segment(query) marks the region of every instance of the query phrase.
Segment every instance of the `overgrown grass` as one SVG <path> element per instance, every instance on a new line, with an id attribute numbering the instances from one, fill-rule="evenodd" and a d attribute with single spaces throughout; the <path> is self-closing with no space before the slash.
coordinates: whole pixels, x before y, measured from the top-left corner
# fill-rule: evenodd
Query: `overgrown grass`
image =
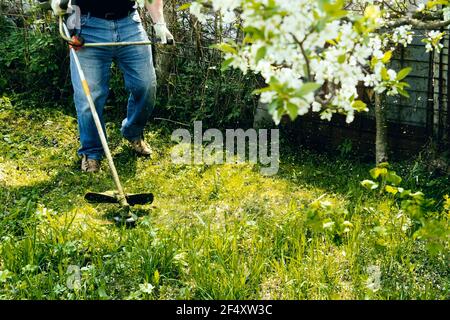
<path id="1" fill-rule="evenodd" d="M 117 208 L 112 205 L 89 205 L 82 198 L 86 191 L 102 191 L 114 188 L 105 164 L 102 174 L 88 175 L 79 172 L 78 148 L 76 120 L 72 112 L 63 107 L 49 108 L 11 103 L 4 97 L 0 102 L 0 296 L 5 299 L 367 299 L 447 299 L 449 294 L 448 237 L 438 250 L 432 250 L 425 239 L 412 236 L 410 219 L 393 198 L 362 189 L 360 181 L 367 178 L 370 166 L 337 159 L 333 160 L 306 152 L 293 156 L 283 156 L 279 175 L 271 178 L 261 176 L 258 170 L 250 165 L 198 166 L 173 165 L 170 160 L 170 131 L 158 123 L 150 128 L 146 136 L 158 154 L 151 160 L 136 158 L 119 135 L 118 119 L 108 123 L 107 128 L 115 158 L 126 189 L 130 192 L 150 191 L 155 193 L 155 204 L 137 208 L 143 217 L 136 228 L 131 229 L 116 227 L 109 219 Z M 438 201 L 435 208 L 439 221 L 447 226 L 448 213 Z M 417 189 L 419 179 L 407 179 L 408 186 Z M 69 273 L 79 267 L 80 280 Z M 411 174 L 411 166 L 402 166 L 402 173 Z"/>

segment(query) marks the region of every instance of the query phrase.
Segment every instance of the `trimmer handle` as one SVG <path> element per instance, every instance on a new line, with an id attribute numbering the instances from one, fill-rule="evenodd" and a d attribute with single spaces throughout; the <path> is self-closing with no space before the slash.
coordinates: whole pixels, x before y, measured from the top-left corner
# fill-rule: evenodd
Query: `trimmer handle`
<path id="1" fill-rule="evenodd" d="M 59 32 L 61 37 L 70 45 L 74 47 L 74 49 L 79 49 L 85 47 L 99 47 L 122 46 L 146 45 L 156 44 L 162 42 L 158 39 L 153 39 L 149 41 L 125 42 L 119 42 L 97 43 L 85 43 L 83 38 L 80 36 L 73 38 L 68 37 L 65 33 L 64 30 L 65 25 L 62 16 L 59 16 Z M 174 39 L 167 39 L 167 45 L 175 46 L 175 42 Z"/>

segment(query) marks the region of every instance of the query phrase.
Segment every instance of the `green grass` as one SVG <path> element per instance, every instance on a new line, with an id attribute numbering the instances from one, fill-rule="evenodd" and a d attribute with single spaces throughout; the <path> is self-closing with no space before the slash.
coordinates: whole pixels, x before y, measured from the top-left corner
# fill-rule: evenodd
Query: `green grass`
<path id="1" fill-rule="evenodd" d="M 161 123 L 155 123 L 148 129 L 146 137 L 158 154 L 151 160 L 137 158 L 120 137 L 117 116 L 107 125 L 110 142 L 119 171 L 128 192 L 152 192 L 156 195 L 154 204 L 136 208 L 142 217 L 137 227 L 132 229 L 116 226 L 109 220 L 118 209 L 113 205 L 90 205 L 82 199 L 86 192 L 114 189 L 105 163 L 103 172 L 97 175 L 82 174 L 79 170 L 77 131 L 76 119 L 71 111 L 59 106 L 48 107 L 11 103 L 5 98 L 0 100 L 0 274 L 0 298 L 13 299 L 447 299 L 449 295 L 448 237 L 437 250 L 432 250 L 427 241 L 413 236 L 408 216 L 392 198 L 362 189 L 360 181 L 368 178 L 370 166 L 340 159 L 332 159 L 306 152 L 282 157 L 280 174 L 274 177 L 261 176 L 258 169 L 250 165 L 198 166 L 174 165 L 170 159 L 170 130 Z M 448 213 L 441 208 L 442 192 L 437 198 L 438 221 L 448 227 Z M 409 177 L 405 183 L 419 188 L 409 165 L 400 170 Z M 70 270 L 74 266 L 80 268 L 80 280 L 73 289 Z"/>

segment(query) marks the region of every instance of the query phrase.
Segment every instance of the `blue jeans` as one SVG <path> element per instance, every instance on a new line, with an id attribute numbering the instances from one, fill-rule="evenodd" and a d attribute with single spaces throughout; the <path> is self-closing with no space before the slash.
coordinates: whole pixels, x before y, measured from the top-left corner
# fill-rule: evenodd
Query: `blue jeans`
<path id="1" fill-rule="evenodd" d="M 156 96 L 156 76 L 150 46 L 122 46 L 118 47 L 95 47 L 83 48 L 77 53 L 87 80 L 100 118 L 104 129 L 103 110 L 108 96 L 112 62 L 116 63 L 123 73 L 126 88 L 130 93 L 127 109 L 127 117 L 123 120 L 121 130 L 123 137 L 130 141 L 142 138 L 145 126 L 153 110 Z M 101 19 L 87 15 L 81 17 L 81 35 L 87 43 L 103 42 L 148 41 L 147 35 L 143 27 L 138 13 L 135 12 L 120 20 L 111 20 Z M 104 154 L 100 139 L 80 80 L 76 66 L 71 55 L 71 74 L 74 93 L 74 100 L 77 112 L 81 146 L 78 152 L 80 156 L 85 155 L 90 159 L 100 160 Z"/>

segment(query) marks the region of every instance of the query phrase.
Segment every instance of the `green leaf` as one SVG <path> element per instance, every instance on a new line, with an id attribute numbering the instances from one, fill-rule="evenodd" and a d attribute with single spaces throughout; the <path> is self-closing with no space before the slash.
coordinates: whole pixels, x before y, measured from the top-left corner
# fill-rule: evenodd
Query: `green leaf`
<path id="1" fill-rule="evenodd" d="M 378 188 L 379 186 L 379 184 L 371 180 L 365 180 L 361 182 L 361 185 L 365 188 L 369 190 L 374 190 Z"/>
<path id="2" fill-rule="evenodd" d="M 326 42 L 334 46 L 338 45 L 337 44 L 337 42 L 335 40 L 331 39 L 329 40 L 326 41 Z"/>
<path id="3" fill-rule="evenodd" d="M 283 107 L 283 102 L 280 100 L 279 99 L 272 101 L 268 106 L 268 110 L 270 114 L 272 114 L 276 113 L 277 110 Z"/>
<path id="4" fill-rule="evenodd" d="M 432 1 L 428 1 L 426 5 L 428 9 L 431 9 L 437 6 L 442 5 L 446 6 L 449 5 L 449 1 L 447 0 L 434 0 Z"/>
<path id="5" fill-rule="evenodd" d="M 359 34 L 365 34 L 365 33 L 367 29 L 363 23 L 361 21 L 357 20 L 354 23 L 353 27 L 355 31 Z M 373 59 L 375 59 L 377 58 L 373 57 Z"/>
<path id="6" fill-rule="evenodd" d="M 409 88 L 411 87 L 409 83 L 405 82 L 399 82 L 396 86 L 401 89 Z"/>
<path id="7" fill-rule="evenodd" d="M 402 178 L 395 173 L 396 172 L 391 171 L 387 173 L 386 177 L 386 181 L 389 183 L 393 184 L 395 186 L 399 185 L 402 181 Z"/>
<path id="8" fill-rule="evenodd" d="M 179 7 L 178 7 L 177 11 L 183 11 L 189 9 L 191 5 L 191 3 L 186 3 L 184 4 Z"/>
<path id="9" fill-rule="evenodd" d="M 387 192 L 392 194 L 395 195 L 400 191 L 395 187 L 388 185 L 385 187 L 385 189 Z"/>
<path id="10" fill-rule="evenodd" d="M 375 68 L 376 65 L 379 61 L 374 55 L 371 60 L 370 65 L 372 69 Z"/>
<path id="11" fill-rule="evenodd" d="M 108 298 L 108 296 L 104 287 L 99 287 L 97 291 L 97 292 L 99 296 L 99 297 L 104 299 Z"/>
<path id="12" fill-rule="evenodd" d="M 404 198 L 406 198 L 412 193 L 411 190 L 404 190 L 400 188 L 399 187 L 399 192 L 401 197 Z"/>
<path id="13" fill-rule="evenodd" d="M 415 192 L 417 193 L 413 193 L 409 194 L 410 197 L 416 200 L 423 200 L 425 196 L 422 192 Z"/>
<path id="14" fill-rule="evenodd" d="M 384 66 L 381 71 L 382 80 L 385 81 L 389 81 L 390 79 L 389 75 L 386 68 Z"/>
<path id="15" fill-rule="evenodd" d="M 380 7 L 379 7 L 375 5 L 370 5 L 365 9 L 364 16 L 364 17 L 368 19 L 375 20 L 381 17 L 381 14 Z"/>
<path id="16" fill-rule="evenodd" d="M 158 270 L 155 270 L 153 277 L 153 279 L 155 284 L 159 284 L 160 280 L 160 274 Z"/>
<path id="17" fill-rule="evenodd" d="M 379 164 L 376 166 L 379 168 L 389 168 L 389 166 L 390 166 L 388 162 L 383 162 Z"/>
<path id="18" fill-rule="evenodd" d="M 10 278 L 11 278 L 13 274 L 8 270 L 0 270 L 0 283 L 4 283 L 5 282 Z"/>
<path id="19" fill-rule="evenodd" d="M 345 10 L 344 9 L 344 4 L 345 6 L 344 0 L 337 0 L 333 3 L 329 2 L 330 1 L 322 2 L 322 6 L 323 10 L 327 13 L 327 16 L 333 19 L 339 19 L 344 17 L 349 13 Z"/>
<path id="20" fill-rule="evenodd" d="M 296 96 L 298 97 L 302 97 L 317 90 L 322 87 L 322 85 L 317 83 L 311 82 L 307 82 L 296 92 Z"/>
<path id="21" fill-rule="evenodd" d="M 378 167 L 371 170 L 370 169 L 370 173 L 373 179 L 379 179 L 377 178 L 381 176 L 384 177 L 386 176 L 388 172 L 387 168 L 384 168 Z"/>
<path id="22" fill-rule="evenodd" d="M 404 89 L 401 88 L 397 88 L 398 93 L 404 97 L 406 98 L 410 98 L 410 96 L 408 92 Z"/>
<path id="23" fill-rule="evenodd" d="M 222 63 L 221 70 L 222 72 L 228 70 L 230 66 L 234 60 L 234 58 L 230 58 L 226 60 Z"/>
<path id="24" fill-rule="evenodd" d="M 399 72 L 397 76 L 397 79 L 396 80 L 400 81 L 404 79 L 411 73 L 412 69 L 411 67 L 407 67 L 409 68 L 405 68 L 400 71 Z"/>
<path id="25" fill-rule="evenodd" d="M 347 57 L 344 53 L 343 55 L 339 56 L 338 59 L 338 63 L 341 64 L 342 64 L 346 61 Z"/>
<path id="26" fill-rule="evenodd" d="M 288 113 L 291 119 L 291 120 L 295 120 L 297 118 L 298 114 L 298 108 L 295 104 L 288 102 L 286 106 Z"/>
<path id="27" fill-rule="evenodd" d="M 265 92 L 267 92 L 272 91 L 272 87 L 270 86 L 263 88 L 254 90 L 252 93 L 254 95 L 259 95 Z"/>
<path id="28" fill-rule="evenodd" d="M 251 26 L 243 28 L 245 33 L 246 33 L 248 38 L 246 41 L 253 43 L 255 40 L 265 39 L 265 34 L 263 30 Z"/>
<path id="29" fill-rule="evenodd" d="M 389 63 L 391 60 L 393 54 L 392 51 L 387 51 L 384 55 L 381 61 L 385 64 Z"/>
<path id="30" fill-rule="evenodd" d="M 358 111 L 358 112 L 367 111 L 367 104 L 360 100 L 357 100 L 353 102 L 352 107 L 354 109 Z"/>
<path id="31" fill-rule="evenodd" d="M 255 62 L 257 63 L 265 57 L 267 52 L 267 48 L 268 47 L 264 46 L 260 48 L 259 48 L 256 54 Z"/>
<path id="32" fill-rule="evenodd" d="M 211 46 L 214 48 L 218 49 L 223 52 L 226 53 L 230 53 L 236 55 L 238 54 L 237 50 L 232 46 L 230 44 L 224 43 L 220 43 L 222 44 L 218 44 Z"/>

